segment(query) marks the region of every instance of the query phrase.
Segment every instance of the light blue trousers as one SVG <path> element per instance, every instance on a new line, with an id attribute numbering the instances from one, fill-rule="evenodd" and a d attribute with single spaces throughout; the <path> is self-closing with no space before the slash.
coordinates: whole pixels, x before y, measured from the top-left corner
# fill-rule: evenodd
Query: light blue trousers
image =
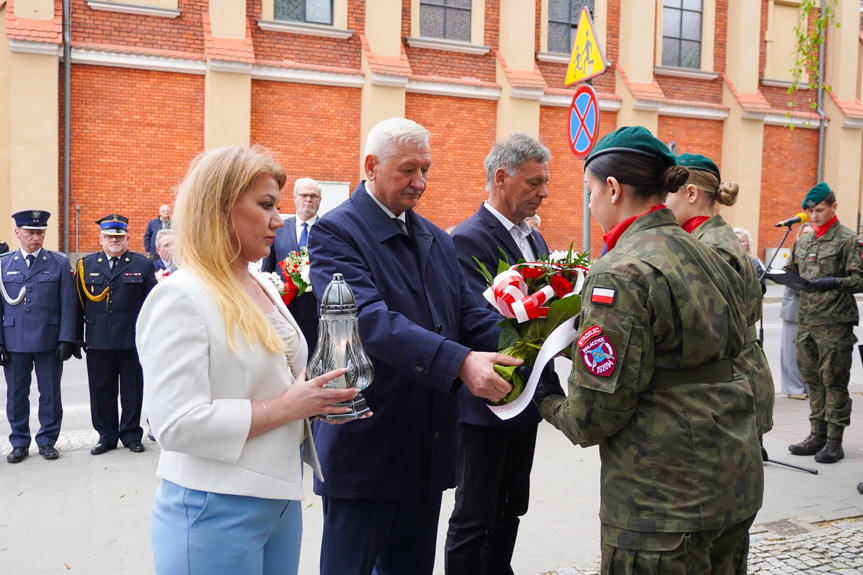
<path id="1" fill-rule="evenodd" d="M 156 492 L 151 525 L 151 537 L 156 575 L 254 575 L 295 575 L 298 570 L 302 531 L 302 517 L 301 502 L 293 500 L 277 500 L 222 494 L 188 489 L 163 479 Z"/>

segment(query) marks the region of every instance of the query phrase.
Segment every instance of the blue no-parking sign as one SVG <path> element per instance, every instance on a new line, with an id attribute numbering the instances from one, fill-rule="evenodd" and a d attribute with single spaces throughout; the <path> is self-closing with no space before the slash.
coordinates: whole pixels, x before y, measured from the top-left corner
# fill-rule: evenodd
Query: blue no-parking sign
<path id="1" fill-rule="evenodd" d="M 578 160 L 586 158 L 596 142 L 599 134 L 599 120 L 600 116 L 596 94 L 593 88 L 589 85 L 584 85 L 577 90 L 574 96 L 570 107 L 569 136 L 570 148 Z"/>

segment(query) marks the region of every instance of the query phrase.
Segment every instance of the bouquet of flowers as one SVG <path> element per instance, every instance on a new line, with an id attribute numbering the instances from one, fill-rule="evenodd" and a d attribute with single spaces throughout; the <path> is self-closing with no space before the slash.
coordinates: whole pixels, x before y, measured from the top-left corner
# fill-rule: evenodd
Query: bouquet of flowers
<path id="1" fill-rule="evenodd" d="M 293 300 L 295 293 L 291 293 L 290 287 L 282 279 L 281 274 L 274 272 L 258 272 L 271 282 L 277 290 L 286 306 Z"/>
<path id="2" fill-rule="evenodd" d="M 170 275 L 171 272 L 167 269 L 163 269 L 155 272 L 155 278 L 158 284 L 159 281 L 160 282 Z"/>
<path id="3" fill-rule="evenodd" d="M 520 396 L 525 387 L 543 344 L 552 332 L 580 312 L 581 304 L 580 293 L 589 264 L 588 254 L 573 253 L 571 245 L 567 252 L 558 252 L 536 262 L 528 262 L 521 260 L 512 266 L 501 249 L 504 259 L 499 261 L 497 275 L 493 276 L 484 264 L 475 258 L 480 268 L 476 270 L 484 276 L 489 286 L 483 295 L 505 318 L 498 324 L 503 330 L 499 340 L 500 353 L 525 360 L 521 366 L 494 366 L 497 373 L 514 386 L 512 391 L 496 405 L 504 405 L 512 402 Z M 567 345 L 562 351 L 571 360 L 571 347 Z"/>
<path id="4" fill-rule="evenodd" d="M 296 297 L 312 291 L 312 288 L 309 277 L 309 259 L 307 247 L 304 247 L 297 251 L 290 252 L 285 259 L 279 262 L 279 268 L 281 269 L 285 283 L 286 290 L 290 295 L 290 301 L 285 302 L 287 305 Z"/>

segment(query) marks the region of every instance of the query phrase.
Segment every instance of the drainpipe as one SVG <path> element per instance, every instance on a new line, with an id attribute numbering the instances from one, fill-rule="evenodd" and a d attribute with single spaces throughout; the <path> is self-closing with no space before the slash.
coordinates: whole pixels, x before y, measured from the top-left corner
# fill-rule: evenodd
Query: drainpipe
<path id="1" fill-rule="evenodd" d="M 63 242 L 62 249 L 64 253 L 69 253 L 69 227 L 70 178 L 70 166 L 71 132 L 70 128 L 71 122 L 70 116 L 71 82 L 71 41 L 70 0 L 63 0 L 62 6 L 63 10 L 63 48 L 64 70 L 64 114 L 63 131 L 64 135 L 63 158 Z"/>
<path id="2" fill-rule="evenodd" d="M 817 175 L 817 182 L 823 181 L 824 144 L 826 125 L 826 117 L 823 104 L 824 94 L 824 84 L 823 80 L 824 70 L 825 48 L 827 28 L 825 26 L 824 33 L 825 35 L 824 40 L 819 46 L 819 58 L 817 92 L 817 112 L 819 116 L 819 131 L 818 152 Z M 821 19 L 824 19 L 826 15 L 826 2 L 822 0 L 821 5 Z"/>

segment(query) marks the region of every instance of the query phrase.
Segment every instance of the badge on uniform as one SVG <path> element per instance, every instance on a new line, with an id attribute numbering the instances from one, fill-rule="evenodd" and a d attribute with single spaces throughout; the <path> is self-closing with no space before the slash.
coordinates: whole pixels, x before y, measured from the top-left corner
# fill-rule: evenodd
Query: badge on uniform
<path id="1" fill-rule="evenodd" d="M 816 262 L 817 258 L 817 254 L 809 254 L 808 257 L 808 261 L 812 263 Z"/>
<path id="2" fill-rule="evenodd" d="M 8 271 L 7 270 L 6 275 L 16 275 L 20 273 L 19 271 Z"/>
<path id="3" fill-rule="evenodd" d="M 614 302 L 616 291 L 615 289 L 599 287 L 592 288 L 591 303 L 611 306 Z"/>
<path id="4" fill-rule="evenodd" d="M 617 358 L 616 351 L 607 335 L 598 335 L 580 348 L 581 356 L 585 366 L 589 372 L 595 375 L 606 377 L 611 376 L 617 364 Z M 591 328 L 579 340 L 579 344 L 589 332 L 595 328 Z"/>

